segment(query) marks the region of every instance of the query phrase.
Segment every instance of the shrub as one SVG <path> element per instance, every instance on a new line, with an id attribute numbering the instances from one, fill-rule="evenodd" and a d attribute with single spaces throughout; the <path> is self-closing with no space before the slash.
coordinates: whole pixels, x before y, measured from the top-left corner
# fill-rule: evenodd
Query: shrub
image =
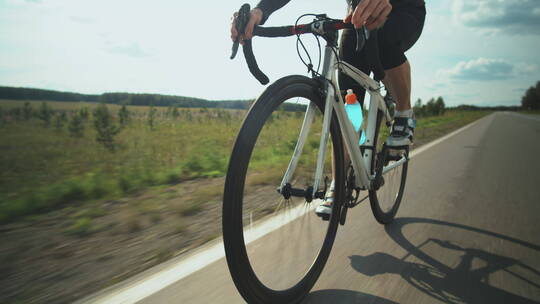
<path id="1" fill-rule="evenodd" d="M 211 146 L 205 145 L 201 148 L 194 150 L 198 152 L 196 152 L 191 154 L 189 158 L 184 162 L 183 166 L 184 170 L 189 176 L 194 177 L 212 177 L 223 176 L 225 172 L 226 168 L 226 157 L 215 150 L 211 149 Z"/>
<path id="2" fill-rule="evenodd" d="M 174 107 L 172 111 L 172 116 L 175 120 L 176 119 L 178 118 L 180 114 L 177 107 Z"/>
<path id="3" fill-rule="evenodd" d="M 66 230 L 67 233 L 81 237 L 90 234 L 92 231 L 92 223 L 91 219 L 87 217 L 83 217 L 83 218 L 78 219 L 69 227 Z"/>
<path id="4" fill-rule="evenodd" d="M 118 113 L 118 115 L 120 122 L 121 127 L 123 127 L 129 122 L 130 118 L 130 113 L 127 108 L 125 104 L 124 103 Z"/>
<path id="5" fill-rule="evenodd" d="M 532 86 L 527 90 L 525 94 L 522 98 L 522 107 L 526 110 L 536 110 L 540 109 L 540 81 L 536 82 L 536 86 Z"/>
<path id="6" fill-rule="evenodd" d="M 24 104 L 23 111 L 23 117 L 25 120 L 29 120 L 31 118 L 32 114 L 32 108 L 29 102 L 25 102 Z"/>
<path id="7" fill-rule="evenodd" d="M 133 172 L 129 173 L 124 173 L 119 176 L 117 181 L 118 185 L 118 188 L 124 193 L 128 193 L 136 189 L 140 186 L 141 182 L 141 178 L 136 174 Z"/>
<path id="8" fill-rule="evenodd" d="M 40 109 L 38 113 L 38 118 L 42 120 L 44 123 L 45 127 L 48 127 L 50 124 L 51 118 L 53 113 L 46 102 L 42 102 L 41 105 Z"/>
<path id="9" fill-rule="evenodd" d="M 89 111 L 87 107 L 84 107 L 79 110 L 79 114 L 82 120 L 87 120 L 89 116 Z"/>
<path id="10" fill-rule="evenodd" d="M 154 130 L 155 122 L 155 118 L 157 110 L 155 109 L 153 105 L 152 105 L 148 114 L 148 121 L 147 119 L 148 125 L 149 125 L 151 130 Z"/>
<path id="11" fill-rule="evenodd" d="M 438 97 L 437 99 L 431 98 L 424 106 L 419 98 L 414 105 L 413 110 L 414 110 L 414 114 L 417 118 L 431 116 L 436 116 L 443 115 L 446 109 L 444 101 L 442 97 Z"/>
<path id="12" fill-rule="evenodd" d="M 69 131 L 71 136 L 76 138 L 83 137 L 84 135 L 84 128 L 83 119 L 80 113 L 75 113 L 72 117 L 70 121 L 69 120 L 68 129 Z"/>
<path id="13" fill-rule="evenodd" d="M 181 175 L 178 169 L 173 171 L 170 171 L 165 174 L 165 177 L 164 182 L 168 184 L 176 184 L 180 182 L 181 180 Z"/>
<path id="14" fill-rule="evenodd" d="M 133 185 L 129 179 L 124 176 L 121 176 L 118 180 L 118 185 L 121 190 L 123 193 L 127 193 L 133 189 Z"/>
<path id="15" fill-rule="evenodd" d="M 62 114 L 57 114 L 55 117 L 55 127 L 57 130 L 61 130 L 62 129 L 64 124 L 64 120 L 62 118 Z"/>
<path id="16" fill-rule="evenodd" d="M 106 148 L 111 151 L 115 150 L 114 136 L 118 134 L 119 128 L 113 124 L 113 118 L 105 104 L 101 103 L 96 109 L 93 114 L 94 116 L 94 125 L 97 132 L 96 141 L 102 144 Z"/>

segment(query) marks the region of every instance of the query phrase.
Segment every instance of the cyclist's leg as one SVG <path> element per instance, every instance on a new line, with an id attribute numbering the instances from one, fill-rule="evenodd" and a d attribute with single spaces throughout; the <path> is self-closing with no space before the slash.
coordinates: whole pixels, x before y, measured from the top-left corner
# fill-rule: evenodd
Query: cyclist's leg
<path id="1" fill-rule="evenodd" d="M 410 99 L 411 91 L 411 68 L 404 52 L 411 48 L 418 39 L 422 31 L 425 17 L 425 7 L 396 7 L 389 16 L 389 18 L 379 32 L 379 45 L 381 62 L 385 71 L 386 76 L 383 81 L 387 89 L 396 102 L 397 106 L 396 118 L 392 131 L 392 135 L 389 139 L 389 145 L 394 146 L 398 146 L 407 145 L 411 143 L 414 125 L 411 119 L 413 116 Z"/>
<path id="2" fill-rule="evenodd" d="M 420 36 L 423 28 L 425 16 L 425 7 L 396 7 L 392 11 L 383 27 L 379 31 L 379 45 L 381 62 L 386 74 L 384 82 L 391 94 L 396 100 L 398 111 L 403 111 L 411 108 L 410 101 L 411 79 L 410 74 L 410 66 L 404 53 L 414 45 Z"/>

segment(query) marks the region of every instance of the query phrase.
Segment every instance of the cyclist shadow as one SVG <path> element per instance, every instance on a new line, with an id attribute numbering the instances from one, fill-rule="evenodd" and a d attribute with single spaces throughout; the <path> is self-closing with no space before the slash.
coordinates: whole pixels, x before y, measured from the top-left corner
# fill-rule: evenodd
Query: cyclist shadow
<path id="1" fill-rule="evenodd" d="M 520 274 L 508 269 L 512 266 L 521 268 L 523 272 L 540 279 L 540 272 L 518 260 L 488 252 L 480 249 L 463 247 L 454 243 L 433 238 L 427 240 L 420 245 L 415 246 L 406 239 L 402 232 L 402 227 L 407 224 L 414 223 L 426 223 L 449 226 L 490 235 L 528 247 L 535 250 L 540 250 L 539 246 L 491 232 L 471 227 L 439 221 L 426 219 L 405 218 L 397 219 L 395 223 L 386 227 L 386 232 L 400 245 L 409 252 L 402 260 L 386 253 L 379 252 L 366 256 L 357 255 L 350 257 L 351 266 L 357 271 L 368 276 L 374 276 L 387 273 L 398 274 L 406 281 L 419 290 L 440 301 L 447 303 L 537 303 L 537 302 L 493 286 L 489 285 L 489 275 L 500 270 L 527 284 L 531 288 L 540 290 L 540 284 L 536 283 Z M 447 266 L 424 252 L 419 248 L 431 241 L 441 248 L 461 254 L 460 260 L 457 266 L 453 268 Z M 411 255 L 421 260 L 426 264 L 405 261 L 404 259 Z M 473 259 L 480 259 L 485 266 L 478 268 L 473 268 Z"/>

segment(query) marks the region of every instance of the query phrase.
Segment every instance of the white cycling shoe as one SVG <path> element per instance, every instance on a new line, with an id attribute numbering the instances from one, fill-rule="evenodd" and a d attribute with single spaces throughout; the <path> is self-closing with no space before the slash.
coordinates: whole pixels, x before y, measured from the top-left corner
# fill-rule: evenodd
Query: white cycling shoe
<path id="1" fill-rule="evenodd" d="M 413 137 L 414 133 L 414 129 L 416 125 L 416 121 L 412 118 L 402 117 L 396 117 L 392 126 L 391 134 L 386 141 L 386 145 L 390 147 L 399 147 L 408 146 L 412 144 Z"/>
<path id="2" fill-rule="evenodd" d="M 332 213 L 333 204 L 334 200 L 334 181 L 332 180 L 330 187 L 325 196 L 324 202 L 317 207 L 315 211 L 315 213 L 325 221 L 329 220 Z"/>

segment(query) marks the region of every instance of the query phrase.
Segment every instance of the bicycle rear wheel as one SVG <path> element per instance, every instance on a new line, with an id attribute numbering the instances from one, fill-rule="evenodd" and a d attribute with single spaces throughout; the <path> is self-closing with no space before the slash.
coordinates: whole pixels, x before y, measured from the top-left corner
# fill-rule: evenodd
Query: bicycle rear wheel
<path id="1" fill-rule="evenodd" d="M 289 76 L 274 82 L 254 103 L 244 121 L 234 146 L 225 183 L 223 207 L 223 234 L 227 261 L 234 283 L 241 294 L 248 303 L 295 303 L 301 301 L 317 280 L 328 258 L 336 234 L 343 192 L 343 151 L 340 131 L 334 114 L 331 122 L 328 152 L 333 149 L 336 172 L 335 204 L 329 221 L 323 221 L 315 215 L 314 209 L 321 201 L 314 200 L 310 203 L 296 196 L 287 201 L 277 190 L 294 150 L 302 121 L 302 115 L 282 111 L 279 107 L 286 101 L 302 100 L 314 103 L 318 112 L 315 116 L 295 173 L 290 182 L 294 188 L 306 188 L 313 185 L 314 170 L 318 153 L 324 105 L 320 93 L 320 85 L 317 81 L 301 76 Z M 331 153 L 326 153 L 325 175 L 331 177 L 330 167 Z"/>
<path id="2" fill-rule="evenodd" d="M 409 148 L 405 147 L 401 149 L 390 149 L 384 144 L 384 140 L 388 137 L 390 131 L 386 124 L 385 115 L 380 111 L 377 112 L 377 125 L 374 139 L 377 149 L 372 161 L 372 174 L 376 174 L 376 184 L 378 184 L 375 189 L 369 191 L 369 195 L 371 207 L 374 216 L 377 221 L 382 224 L 388 224 L 392 222 L 400 206 L 403 197 L 408 169 L 408 161 L 394 167 L 393 169 L 383 172 L 385 167 L 390 168 L 404 157 L 408 159 Z"/>

